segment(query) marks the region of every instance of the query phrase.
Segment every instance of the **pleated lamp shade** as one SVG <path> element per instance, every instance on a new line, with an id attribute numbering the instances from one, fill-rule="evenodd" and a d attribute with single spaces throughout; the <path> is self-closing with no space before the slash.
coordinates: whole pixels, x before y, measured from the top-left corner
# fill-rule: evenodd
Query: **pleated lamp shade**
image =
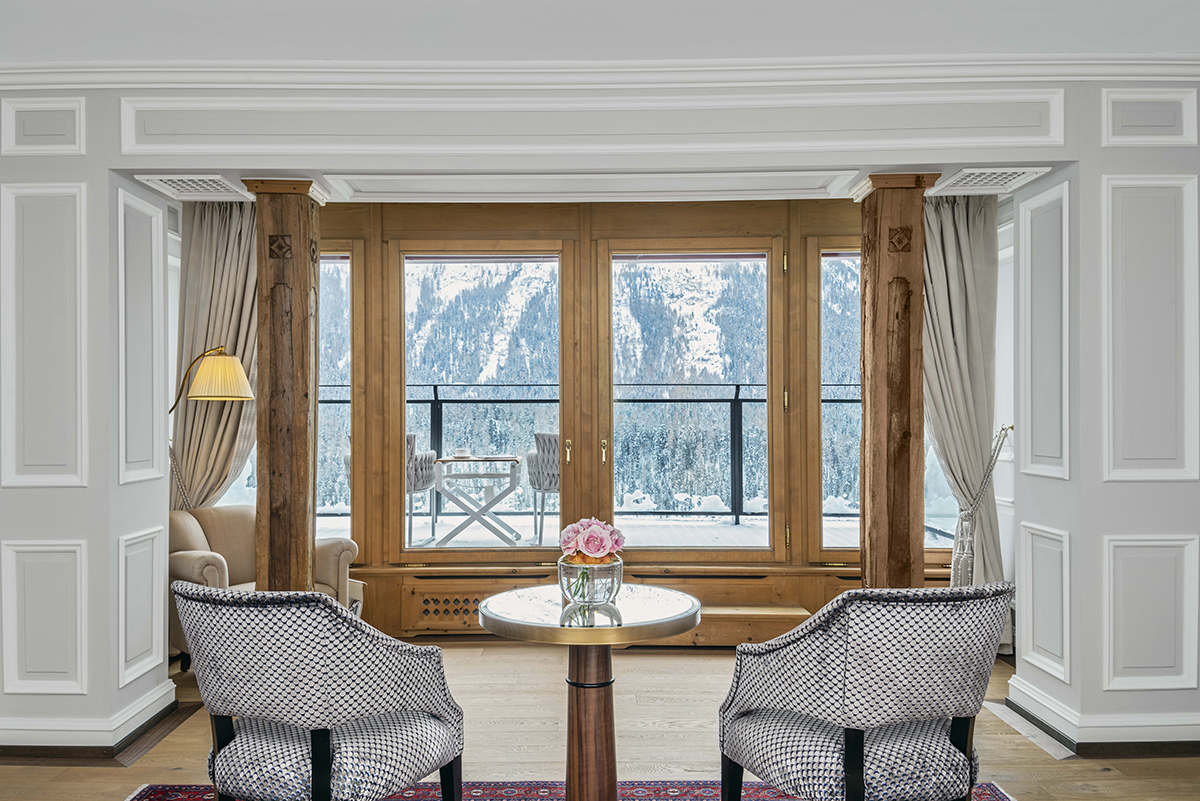
<path id="1" fill-rule="evenodd" d="M 255 399 L 240 360 L 236 357 L 221 353 L 205 356 L 196 368 L 196 373 L 187 396 L 189 400 L 202 401 L 245 401 Z"/>

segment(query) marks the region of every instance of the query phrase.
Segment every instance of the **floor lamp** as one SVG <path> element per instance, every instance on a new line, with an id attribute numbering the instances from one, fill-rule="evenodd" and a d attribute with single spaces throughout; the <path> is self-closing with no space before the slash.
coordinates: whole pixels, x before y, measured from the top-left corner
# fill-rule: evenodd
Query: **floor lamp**
<path id="1" fill-rule="evenodd" d="M 167 414 L 172 413 L 180 403 L 191 371 L 195 366 L 196 374 L 187 393 L 188 400 L 203 401 L 246 401 L 254 399 L 246 373 L 239 359 L 226 353 L 224 346 L 218 346 L 205 351 L 196 357 L 188 367 L 180 383 L 175 400 Z M 181 478 L 172 448 L 170 453 L 172 472 L 186 508 L 193 508 Z"/>
<path id="2" fill-rule="evenodd" d="M 172 413 L 178 405 L 183 395 L 189 374 L 196 365 L 200 363 L 187 396 L 189 400 L 204 401 L 245 401 L 254 399 L 245 371 L 239 358 L 226 354 L 225 346 L 218 346 L 208 350 L 196 357 L 186 370 L 179 387 L 175 400 L 167 413 Z"/>

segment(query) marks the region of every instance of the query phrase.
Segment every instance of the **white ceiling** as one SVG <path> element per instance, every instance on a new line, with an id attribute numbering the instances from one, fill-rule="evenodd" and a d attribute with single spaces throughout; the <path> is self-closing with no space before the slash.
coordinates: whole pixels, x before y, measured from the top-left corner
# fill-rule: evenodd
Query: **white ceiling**
<path id="1" fill-rule="evenodd" d="M 735 59 L 848 59 L 999 54 L 1190 54 L 1200 52 L 1200 3 L 1195 0 L 925 0 L 409 0 L 207 0 L 165 3 L 160 0 L 0 0 L 0 64 L 275 61 L 318 65 L 322 62 L 565 61 Z"/>

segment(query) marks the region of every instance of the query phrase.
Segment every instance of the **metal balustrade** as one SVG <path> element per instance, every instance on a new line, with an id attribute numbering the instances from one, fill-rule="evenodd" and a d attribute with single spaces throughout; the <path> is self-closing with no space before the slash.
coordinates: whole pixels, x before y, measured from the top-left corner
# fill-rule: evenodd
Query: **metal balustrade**
<path id="1" fill-rule="evenodd" d="M 679 517 L 691 516 L 714 517 L 732 517 L 734 524 L 739 524 L 742 516 L 765 517 L 767 512 L 749 512 L 745 510 L 744 485 L 744 430 L 743 417 L 745 404 L 766 404 L 766 398 L 745 398 L 746 391 L 766 386 L 762 384 L 697 383 L 681 384 L 640 383 L 614 384 L 614 394 L 623 389 L 674 388 L 700 392 L 712 392 L 727 389 L 729 397 L 699 398 L 657 397 L 622 397 L 613 399 L 614 404 L 724 404 L 729 408 L 730 462 L 730 510 L 726 512 L 702 511 L 621 511 L 620 515 Z M 430 448 L 442 456 L 446 455 L 444 444 L 444 413 L 447 406 L 466 405 L 559 405 L 559 398 L 518 398 L 492 395 L 507 389 L 544 390 L 558 390 L 558 384 L 409 384 L 409 392 L 423 388 L 430 397 L 406 397 L 406 405 L 425 405 L 429 407 L 430 431 Z M 484 391 L 488 397 L 446 397 L 455 391 Z M 320 398 L 318 404 L 350 404 L 349 398 Z M 349 391 L 349 384 L 321 384 L 320 389 Z M 504 510 L 504 515 L 532 515 L 532 511 Z M 443 497 L 437 496 L 438 514 L 443 514 Z M 654 395 L 653 391 L 645 391 L 643 395 Z"/>

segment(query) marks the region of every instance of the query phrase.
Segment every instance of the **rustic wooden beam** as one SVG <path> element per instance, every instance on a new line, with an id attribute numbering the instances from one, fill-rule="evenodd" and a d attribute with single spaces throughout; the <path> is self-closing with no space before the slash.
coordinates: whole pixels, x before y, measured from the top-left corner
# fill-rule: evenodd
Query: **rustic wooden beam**
<path id="1" fill-rule="evenodd" d="M 936 174 L 908 174 L 900 175 L 872 175 L 862 206 L 862 438 L 860 471 L 862 572 L 864 587 L 919 587 L 924 585 L 924 429 L 922 367 L 924 245 L 923 194 L 940 177 Z"/>
<path id="2" fill-rule="evenodd" d="M 256 541 L 256 588 L 265 591 L 307 591 L 313 589 L 313 554 L 315 542 L 315 492 L 317 408 L 317 342 L 320 241 L 319 205 L 310 198 L 304 181 L 245 182 L 257 195 L 258 375 L 257 379 L 258 427 Z"/>

